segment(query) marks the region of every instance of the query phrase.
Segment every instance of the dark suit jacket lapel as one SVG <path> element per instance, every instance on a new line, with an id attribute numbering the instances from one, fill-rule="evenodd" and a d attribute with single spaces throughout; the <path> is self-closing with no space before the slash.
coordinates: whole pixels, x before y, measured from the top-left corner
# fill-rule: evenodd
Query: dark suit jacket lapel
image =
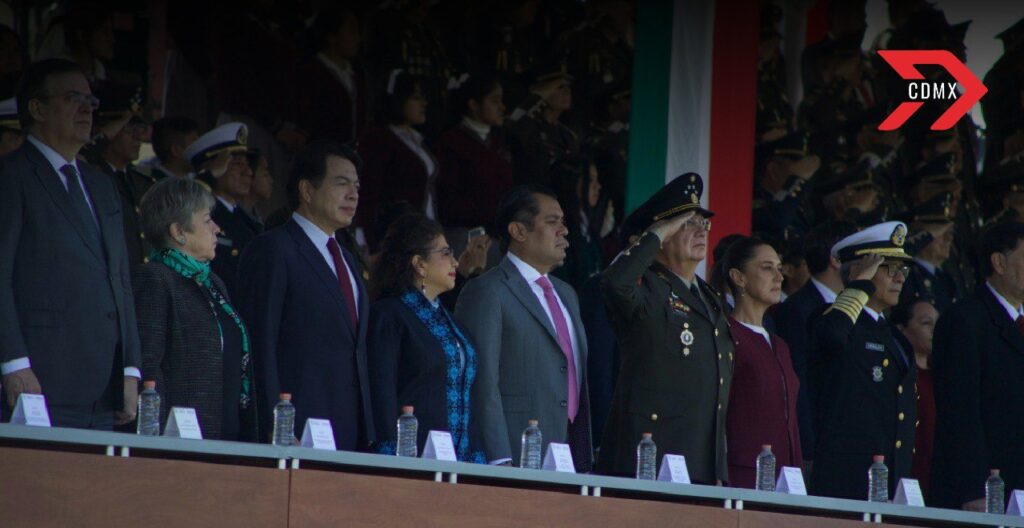
<path id="1" fill-rule="evenodd" d="M 351 319 L 348 315 L 348 310 L 340 290 L 337 276 L 333 273 L 322 255 L 302 229 L 294 220 L 290 219 L 286 224 L 286 228 L 295 241 L 300 253 L 317 275 L 322 281 L 326 291 L 334 298 L 338 306 L 347 317 L 342 317 L 350 331 L 355 335 L 357 330 L 352 327 Z"/>
<path id="2" fill-rule="evenodd" d="M 36 166 L 35 173 L 42 185 L 86 245 L 100 261 L 105 261 L 103 249 L 97 246 L 94 238 L 85 231 L 86 227 L 81 225 L 72 209 L 67 189 L 62 184 L 60 178 L 43 154 L 27 140 L 24 145 L 26 157 Z"/>
<path id="3" fill-rule="evenodd" d="M 111 217 L 111 211 L 121 208 L 121 198 L 115 189 L 113 195 L 100 191 L 106 183 L 102 180 L 108 176 L 83 163 L 79 163 L 81 177 L 86 186 L 100 226 L 101 234 L 107 253 L 111 253 L 110 248 L 115 247 L 117 233 L 123 234 L 123 224 L 115 223 Z M 122 223 L 124 218 L 124 211 L 122 211 Z M 109 176 L 112 180 L 115 176 Z M 112 184 L 110 188 L 115 188 Z M 111 202 L 111 198 L 116 201 Z"/>
<path id="4" fill-rule="evenodd" d="M 356 300 L 357 307 L 359 328 L 357 334 L 357 339 L 366 334 L 369 311 L 369 307 L 368 294 L 365 282 L 360 273 L 360 267 L 354 256 L 342 246 L 341 250 L 343 257 L 356 279 L 358 291 L 356 291 Z"/>
<path id="5" fill-rule="evenodd" d="M 982 290 L 982 295 L 988 307 L 990 316 L 995 324 L 999 329 L 1001 337 L 1005 340 L 1019 353 L 1024 353 L 1024 335 L 1017 327 L 1014 321 L 1010 320 L 1009 315 L 996 297 L 988 288 L 987 284 L 983 284 L 978 287 Z"/>
<path id="6" fill-rule="evenodd" d="M 547 331 L 556 344 L 558 343 L 557 335 L 553 326 L 549 318 L 531 288 L 526 282 L 514 264 L 506 257 L 499 265 L 506 275 L 507 280 L 506 283 L 514 296 L 527 310 Z"/>

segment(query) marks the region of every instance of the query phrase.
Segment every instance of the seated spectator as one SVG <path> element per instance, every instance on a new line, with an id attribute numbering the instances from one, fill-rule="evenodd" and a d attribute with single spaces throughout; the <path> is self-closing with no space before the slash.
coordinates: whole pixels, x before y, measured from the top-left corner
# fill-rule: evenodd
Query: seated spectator
<path id="1" fill-rule="evenodd" d="M 228 297 L 224 282 L 211 269 L 210 262 L 215 258 L 219 228 L 210 215 L 217 201 L 200 183 L 186 179 L 165 179 L 152 187 L 143 198 L 141 208 L 143 229 L 156 250 L 149 261 L 136 271 L 133 279 L 142 352 L 144 379 L 156 381 L 156 389 L 161 395 L 161 424 L 165 421 L 170 408 L 175 406 L 195 408 L 204 438 L 255 441 L 256 405 L 253 390 L 253 368 L 248 330 Z"/>
<path id="2" fill-rule="evenodd" d="M 195 178 L 194 169 L 185 153 L 188 146 L 195 142 L 199 135 L 199 126 L 194 120 L 184 117 L 165 117 L 153 122 L 151 141 L 156 158 L 150 163 L 152 169 L 151 174 L 158 179 L 170 176 L 181 178 Z"/>
<path id="3" fill-rule="evenodd" d="M 425 144 L 422 134 L 415 128 L 425 124 L 428 103 L 423 94 L 417 81 L 400 70 L 394 70 L 389 83 L 387 125 L 370 129 L 359 140 L 359 152 L 364 161 L 362 196 L 364 205 L 358 214 L 361 218 L 360 225 L 371 237 L 378 222 L 379 209 L 389 204 L 404 201 L 411 205 L 431 219 L 437 219 L 437 199 L 435 184 L 438 174 L 438 162 Z M 373 237 L 368 242 L 374 250 L 381 239 Z"/>
<path id="4" fill-rule="evenodd" d="M 495 129 L 503 124 L 505 110 L 502 86 L 497 80 L 472 75 L 459 89 L 457 107 L 462 117 L 459 124 L 442 134 L 438 142 L 437 153 L 440 165 L 440 174 L 438 180 L 439 218 L 446 227 L 465 227 L 490 226 L 502 196 L 511 188 L 513 181 L 512 166 L 499 131 Z"/>
<path id="5" fill-rule="evenodd" d="M 470 396 L 478 368 L 475 346 L 464 329 L 440 302 L 438 294 L 454 289 L 458 264 L 439 224 L 417 213 L 411 213 L 393 222 L 382 242 L 382 251 L 372 275 L 371 295 L 375 300 L 371 307 L 367 346 L 374 352 L 369 357 L 369 371 L 375 428 L 378 432 L 375 450 L 385 454 L 394 454 L 396 449 L 396 422 L 402 406 L 413 405 L 419 423 L 417 445 L 423 449 L 429 430 L 443 430 L 451 433 L 457 457 L 461 461 L 486 462 L 471 414 Z"/>
<path id="6" fill-rule="evenodd" d="M 16 97 L 0 101 L 0 157 L 16 150 L 22 145 L 24 138 L 18 117 Z"/>
<path id="7" fill-rule="evenodd" d="M 726 251 L 721 267 L 724 281 L 737 304 L 729 317 L 731 334 L 736 344 L 734 369 L 726 425 L 728 443 L 729 485 L 736 487 L 754 488 L 756 479 L 756 460 L 763 444 L 771 445 L 779 470 L 783 466 L 802 467 L 802 460 L 797 413 L 797 399 L 799 384 L 786 343 L 763 327 L 765 312 L 780 301 L 782 281 L 781 262 L 775 250 L 768 244 L 755 238 L 746 237 L 732 243 Z"/>

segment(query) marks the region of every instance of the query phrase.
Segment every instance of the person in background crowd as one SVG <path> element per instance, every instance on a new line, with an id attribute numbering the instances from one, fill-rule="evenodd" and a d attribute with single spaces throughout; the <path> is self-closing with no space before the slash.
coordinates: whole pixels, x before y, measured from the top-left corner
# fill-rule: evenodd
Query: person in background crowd
<path id="1" fill-rule="evenodd" d="M 151 249 L 150 243 L 146 240 L 140 218 L 139 206 L 142 197 L 155 181 L 152 177 L 136 169 L 134 162 L 138 159 L 141 143 L 149 133 L 149 125 L 141 117 L 141 85 L 100 83 L 96 92 L 101 104 L 95 113 L 94 128 L 101 131 L 83 151 L 84 157 L 112 179 L 121 196 L 124 230 L 130 262 L 133 268 L 146 262 Z"/>
<path id="2" fill-rule="evenodd" d="M 901 301 L 890 313 L 893 323 L 903 334 L 913 347 L 914 357 L 918 372 L 917 426 L 911 473 L 919 482 L 925 499 L 928 499 L 929 481 L 935 426 L 935 402 L 930 360 L 933 348 L 933 337 L 935 326 L 940 314 L 934 305 L 934 299 L 927 294 Z"/>
<path id="3" fill-rule="evenodd" d="M 506 195 L 497 211 L 496 234 L 507 254 L 499 265 L 466 284 L 459 296 L 455 317 L 464 324 L 476 341 L 479 365 L 478 377 L 473 389 L 473 414 L 479 417 L 483 438 L 483 449 L 490 463 L 519 465 L 521 433 L 530 419 L 537 419 L 543 435 L 544 451 L 551 442 L 570 444 L 576 472 L 589 472 L 593 465 L 587 377 L 587 340 L 581 320 L 578 298 L 571 286 L 549 274 L 565 260 L 567 242 L 563 211 L 554 194 L 543 186 L 517 186 Z"/>
<path id="4" fill-rule="evenodd" d="M 421 133 L 416 129 L 425 123 L 428 103 L 414 78 L 401 70 L 394 70 L 389 83 L 387 126 L 370 129 L 360 138 L 359 151 L 365 163 L 363 178 L 366 183 L 361 190 L 366 206 L 361 209 L 359 223 L 372 238 L 368 241 L 371 248 L 375 248 L 380 239 L 372 236 L 377 220 L 379 208 L 402 200 L 412 205 L 430 219 L 437 219 L 437 199 L 436 184 L 439 166 L 438 161 L 427 147 Z"/>
<path id="5" fill-rule="evenodd" d="M 240 200 L 241 211 L 246 214 L 248 223 L 257 233 L 261 233 L 264 229 L 263 215 L 259 211 L 257 206 L 262 203 L 266 203 L 271 199 L 274 186 L 274 177 L 269 168 L 268 160 L 259 149 L 249 149 L 246 154 L 248 164 L 253 174 L 252 185 L 248 194 Z"/>
<path id="6" fill-rule="evenodd" d="M 193 119 L 182 117 L 164 117 L 154 122 L 152 128 L 152 145 L 156 157 L 151 164 L 151 174 L 156 180 L 168 177 L 187 178 L 194 178 L 195 174 L 189 158 L 185 155 L 186 149 L 199 138 L 199 126 Z"/>
<path id="7" fill-rule="evenodd" d="M 229 123 L 216 128 L 199 137 L 186 151 L 186 156 L 192 160 L 192 165 L 199 168 L 201 180 L 209 184 L 217 202 L 211 216 L 220 228 L 217 244 L 217 257 L 211 264 L 213 270 L 226 285 L 228 293 L 234 298 L 239 298 L 238 284 L 238 268 L 242 251 L 262 231 L 262 227 L 242 209 L 242 201 L 250 194 L 253 184 L 253 174 L 247 158 L 247 127 L 240 123 Z"/>
<path id="8" fill-rule="evenodd" d="M 17 104 L 16 98 L 7 99 L 0 102 L 0 157 L 1 157 L 20 148 L 24 141 L 24 137 L 18 117 Z"/>
<path id="9" fill-rule="evenodd" d="M 513 168 L 498 129 L 504 121 L 505 106 L 502 101 L 503 91 L 499 81 L 479 76 L 471 76 L 458 90 L 456 107 L 462 116 L 459 124 L 442 134 L 438 141 L 437 152 L 440 168 L 438 180 L 439 218 L 446 227 L 467 227 L 490 226 L 501 199 L 513 185 Z"/>
<path id="10" fill-rule="evenodd" d="M 841 262 L 845 286 L 831 305 L 810 319 L 811 347 L 808 376 L 811 386 L 812 406 L 815 412 L 815 450 L 810 492 L 818 495 L 862 500 L 868 487 L 867 471 L 874 455 L 883 455 L 889 470 L 889 495 L 893 497 L 898 481 L 910 474 L 916 419 L 916 367 L 910 345 L 881 313 L 898 304 L 900 291 L 908 273 L 906 263 L 910 258 L 903 249 L 906 237 L 906 225 L 900 222 L 885 222 L 843 238 L 832 249 L 832 255 Z"/>
<path id="11" fill-rule="evenodd" d="M 1022 312 L 1024 288 L 1024 223 L 1008 222 L 994 225 L 984 233 L 981 242 L 981 269 L 985 280 L 972 295 L 957 303 L 941 316 L 936 326 L 932 359 L 936 412 L 935 436 L 930 478 L 930 499 L 935 506 L 985 511 L 984 483 L 990 469 L 1000 469 L 1007 491 L 1024 487 L 1024 460 L 1021 456 L 1020 438 L 1024 437 L 1024 386 L 1019 382 L 1024 376 L 1024 342 Z"/>
<path id="12" fill-rule="evenodd" d="M 82 68 L 91 84 L 109 79 L 106 64 L 114 58 L 114 38 L 112 12 L 94 3 L 87 3 L 76 4 L 63 19 L 63 26 L 66 49 L 66 58 L 74 61 Z"/>
<path id="13" fill-rule="evenodd" d="M 729 482 L 726 453 L 726 412 L 733 371 L 734 347 L 723 305 L 716 294 L 696 273 L 697 266 L 706 258 L 711 212 L 700 207 L 704 179 L 694 173 L 685 173 L 667 184 L 632 214 L 636 232 L 644 232 L 604 271 L 602 285 L 622 360 L 611 411 L 605 428 L 597 470 L 604 474 L 635 475 L 636 446 L 644 432 L 651 432 L 660 452 L 685 455 L 692 481 L 705 484 Z"/>
<path id="14" fill-rule="evenodd" d="M 251 326 L 260 410 L 260 438 L 269 438 L 272 412 L 280 393 L 290 393 L 296 409 L 295 431 L 302 431 L 308 417 L 330 419 L 338 449 L 350 451 L 367 449 L 376 438 L 369 385 L 366 341 L 369 306 L 367 291 L 355 256 L 338 241 L 336 233 L 351 225 L 359 200 L 359 157 L 352 149 L 328 141 L 311 143 L 295 160 L 288 182 L 289 202 L 294 212 L 286 223 L 259 236 L 245 249 L 239 264 L 239 304 L 243 318 Z"/>
<path id="15" fill-rule="evenodd" d="M 515 109 L 509 118 L 507 126 L 509 147 L 515 169 L 515 180 L 517 184 L 532 183 L 550 184 L 551 171 L 556 164 L 567 158 L 579 155 L 580 143 L 577 134 L 560 121 L 563 114 L 572 108 L 571 76 L 567 74 L 563 63 L 557 62 L 539 67 L 532 73 L 535 82 L 530 86 L 530 96 Z"/>
<path id="16" fill-rule="evenodd" d="M 7 405 L 13 407 L 22 393 L 45 395 L 52 426 L 103 429 L 130 423 L 136 416 L 141 360 L 120 198 L 110 178 L 75 157 L 89 141 L 96 101 L 83 71 L 73 62 L 53 58 L 28 66 L 19 91 L 18 106 L 21 125 L 28 135 L 25 144 L 5 158 L 0 174 L 0 274 L 5 279 L 0 291 L 0 347 L 0 369 Z"/>
<path id="17" fill-rule="evenodd" d="M 551 179 L 556 194 L 567 213 L 566 222 L 569 243 L 564 264 L 553 273 L 579 291 L 585 281 L 605 268 L 601 242 L 614 228 L 614 214 L 613 207 L 603 192 L 597 168 L 588 158 L 570 157 L 561 159 L 553 168 Z"/>
<path id="18" fill-rule="evenodd" d="M 803 238 L 792 240 L 785 244 L 780 245 L 781 249 L 780 257 L 782 262 L 782 271 L 784 279 L 782 289 L 781 302 L 785 302 L 790 296 L 796 293 L 806 285 L 810 279 L 810 274 L 804 253 Z"/>
<path id="19" fill-rule="evenodd" d="M 382 251 L 374 269 L 371 297 L 375 300 L 371 307 L 367 342 L 373 352 L 369 357 L 369 371 L 375 423 L 378 434 L 374 450 L 384 454 L 396 454 L 396 423 L 402 406 L 412 405 L 419 424 L 417 443 L 422 452 L 429 430 L 450 431 L 458 460 L 485 463 L 487 458 L 479 448 L 481 442 L 472 412 L 471 395 L 478 367 L 476 348 L 468 333 L 439 302 L 439 294 L 454 288 L 458 264 L 439 224 L 419 213 L 410 213 L 393 222 L 382 242 Z"/>
<path id="20" fill-rule="evenodd" d="M 211 216 L 217 200 L 200 183 L 187 179 L 167 178 L 156 184 L 144 195 L 141 205 L 143 229 L 155 249 L 151 261 L 136 270 L 133 277 L 145 380 L 154 380 L 161 397 L 160 423 L 165 423 L 170 407 L 178 406 L 195 409 L 204 438 L 227 440 L 256 441 L 256 404 L 251 343 L 248 330 L 228 295 L 224 282 L 211 269 L 210 262 L 215 258 L 219 228 Z"/>
<path id="21" fill-rule="evenodd" d="M 950 256 L 954 239 L 954 225 L 950 207 L 953 194 L 946 193 L 936 196 L 920 206 L 911 214 L 911 231 L 927 231 L 931 236 L 931 241 L 914 254 L 914 259 L 911 263 L 911 272 L 901 294 L 901 299 L 907 301 L 913 298 L 927 296 L 934 299 L 934 306 L 941 314 L 963 296 L 956 282 L 943 268 Z"/>
<path id="22" fill-rule="evenodd" d="M 832 304 L 843 287 L 840 260 L 831 254 L 832 247 L 842 239 L 856 232 L 856 227 L 851 223 L 830 221 L 814 226 L 803 241 L 805 259 L 811 277 L 807 284 L 783 302 L 773 313 L 779 337 L 787 343 L 795 372 L 800 382 L 800 389 L 797 401 L 797 412 L 800 426 L 802 455 L 805 462 L 805 473 L 810 474 L 814 445 L 813 419 L 814 413 L 810 396 L 810 385 L 807 375 L 807 369 L 814 352 L 810 342 L 809 319 L 828 305 Z"/>
<path id="23" fill-rule="evenodd" d="M 763 444 L 771 445 L 776 458 L 776 468 L 781 471 L 782 466 L 803 467 L 797 413 L 797 397 L 800 383 L 794 371 L 786 342 L 763 327 L 765 312 L 780 301 L 782 283 L 781 262 L 775 250 L 768 244 L 758 239 L 747 237 L 731 243 L 718 269 L 737 304 L 729 317 L 730 331 L 735 343 L 735 361 L 726 428 L 728 441 L 729 485 L 736 487 L 755 488 L 757 459 Z"/>
<path id="24" fill-rule="evenodd" d="M 17 88 L 24 69 L 29 61 L 20 37 L 14 30 L 7 26 L 0 24 L 0 98 L 4 99 L 16 97 Z"/>
<path id="25" fill-rule="evenodd" d="M 328 139 L 343 143 L 355 141 L 369 121 L 371 96 L 366 74 L 358 59 L 362 39 L 359 20 L 355 12 L 346 7 L 331 6 L 320 12 L 309 30 L 314 54 L 300 66 L 296 85 L 297 125 L 309 135 L 310 139 Z"/>
<path id="26" fill-rule="evenodd" d="M 620 82 L 608 88 L 601 98 L 597 114 L 599 121 L 597 126 L 587 143 L 586 149 L 593 158 L 603 181 L 603 186 L 616 211 L 625 211 L 625 200 L 630 130 L 629 128 L 631 109 L 631 90 L 628 83 Z"/>

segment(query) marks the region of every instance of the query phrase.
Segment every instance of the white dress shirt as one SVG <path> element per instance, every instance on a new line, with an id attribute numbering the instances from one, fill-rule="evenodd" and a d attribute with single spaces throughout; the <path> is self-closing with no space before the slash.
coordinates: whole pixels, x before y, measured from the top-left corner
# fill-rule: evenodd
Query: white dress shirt
<path id="1" fill-rule="evenodd" d="M 231 213 L 234 213 L 236 205 L 232 204 L 220 196 L 215 194 L 216 199 Z"/>
<path id="2" fill-rule="evenodd" d="M 53 149 L 30 134 L 26 139 L 40 151 L 53 168 L 65 189 L 69 188 L 67 178 L 61 171 L 61 168 L 69 164 L 73 166 L 79 175 L 79 185 L 86 200 L 94 221 L 99 225 L 90 195 L 84 183 L 77 159 L 67 160 Z M 0 364 L 0 374 L 7 375 L 20 370 L 31 368 L 30 359 L 26 356 Z M 141 379 L 140 370 L 136 367 L 124 367 L 124 375 Z"/>
<path id="3" fill-rule="evenodd" d="M 837 293 L 823 283 L 812 277 L 810 279 L 812 283 L 827 304 L 833 304 L 837 297 Z"/>
<path id="4" fill-rule="evenodd" d="M 335 266 L 333 258 L 330 253 L 327 246 L 328 242 L 334 235 L 325 232 L 317 226 L 297 212 L 291 216 L 301 228 L 322 256 L 336 277 L 338 276 L 338 271 Z M 359 318 L 359 306 L 358 299 L 359 293 L 358 282 L 347 262 L 343 256 L 342 261 L 352 289 L 354 297 L 356 309 L 356 318 Z"/>
<path id="5" fill-rule="evenodd" d="M 491 129 L 491 126 L 475 120 L 469 117 L 463 117 L 462 124 L 475 133 L 482 141 L 486 141 Z"/>
<path id="6" fill-rule="evenodd" d="M 878 312 L 872 309 L 865 305 L 863 309 L 865 313 L 867 313 L 874 321 L 879 322 L 880 320 L 884 320 L 884 316 Z"/>
<path id="7" fill-rule="evenodd" d="M 1012 321 L 1016 321 L 1017 317 L 1024 315 L 1024 308 L 1020 307 L 1015 308 L 988 282 L 986 282 L 986 286 L 994 295 L 1006 312 L 1008 316 Z"/>

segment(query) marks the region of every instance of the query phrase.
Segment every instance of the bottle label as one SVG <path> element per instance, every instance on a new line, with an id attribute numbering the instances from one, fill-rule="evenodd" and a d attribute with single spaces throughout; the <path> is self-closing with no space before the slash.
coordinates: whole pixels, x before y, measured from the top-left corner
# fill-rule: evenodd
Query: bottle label
<path id="1" fill-rule="evenodd" d="M 163 436 L 169 437 L 191 439 L 202 439 L 202 435 L 195 409 L 183 407 L 172 407 L 171 411 L 168 416 Z"/>
<path id="2" fill-rule="evenodd" d="M 326 419 L 310 418 L 307 419 L 301 439 L 300 446 L 316 449 L 329 450 L 336 450 L 336 445 L 331 422 Z"/>
<path id="3" fill-rule="evenodd" d="M 676 483 L 687 484 L 691 484 L 691 482 L 685 458 L 683 455 L 665 454 L 662 459 L 658 474 L 658 480 Z"/>
<path id="4" fill-rule="evenodd" d="M 796 467 L 783 466 L 781 470 L 774 491 L 794 495 L 807 495 L 806 488 L 801 469 Z"/>
<path id="5" fill-rule="evenodd" d="M 457 460 L 452 438 L 450 432 L 430 430 L 428 435 L 422 458 L 456 462 Z"/>
<path id="6" fill-rule="evenodd" d="M 11 418 L 11 423 L 16 424 L 46 427 L 51 427 L 51 422 L 48 413 L 44 396 L 40 394 L 32 394 L 22 393 L 19 396 Z"/>
<path id="7" fill-rule="evenodd" d="M 563 472 L 575 473 L 575 469 L 570 448 L 568 444 L 556 443 L 551 442 L 549 445 L 542 467 L 545 470 L 553 470 Z"/>

